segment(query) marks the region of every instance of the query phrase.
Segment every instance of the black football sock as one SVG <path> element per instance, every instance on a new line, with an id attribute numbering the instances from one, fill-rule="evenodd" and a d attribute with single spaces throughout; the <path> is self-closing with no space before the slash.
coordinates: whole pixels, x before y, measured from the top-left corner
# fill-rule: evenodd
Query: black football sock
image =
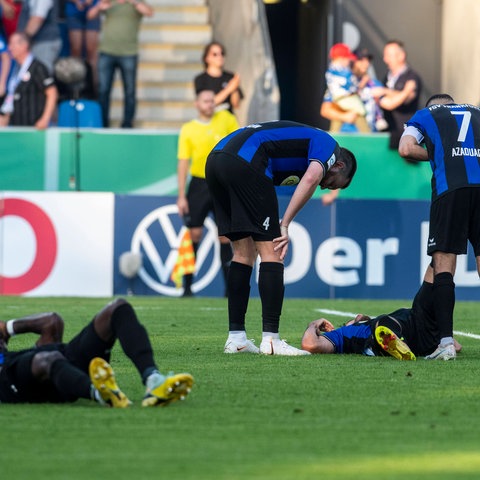
<path id="1" fill-rule="evenodd" d="M 433 289 L 433 305 L 435 317 L 439 330 L 439 335 L 440 339 L 448 337 L 453 337 L 453 316 L 455 301 L 455 286 L 452 274 L 447 272 L 442 272 L 434 276 Z"/>
<path id="2" fill-rule="evenodd" d="M 222 269 L 224 279 L 225 287 L 225 296 L 228 296 L 228 275 L 229 269 L 233 255 L 232 247 L 230 243 L 225 244 L 221 242 L 220 247 L 220 253 Z"/>
<path id="3" fill-rule="evenodd" d="M 115 309 L 112 315 L 111 324 L 113 332 L 118 339 L 124 352 L 130 359 L 138 370 L 144 382 L 143 374 L 148 370 L 156 367 L 153 356 L 153 352 L 149 338 L 146 329 L 139 322 L 135 312 L 130 304 L 126 303 L 121 305 Z"/>
<path id="4" fill-rule="evenodd" d="M 50 380 L 55 386 L 57 390 L 66 402 L 76 401 L 79 398 L 91 399 L 91 380 L 87 374 L 73 365 L 66 358 L 61 358 L 54 361 L 51 366 L 49 376 Z"/>
<path id="5" fill-rule="evenodd" d="M 183 287 L 185 292 L 191 292 L 191 288 L 193 281 L 193 274 L 185 274 L 183 277 Z"/>
<path id="6" fill-rule="evenodd" d="M 248 305 L 250 290 L 250 279 L 253 268 L 251 266 L 232 261 L 230 265 L 227 284 L 228 292 L 228 305 L 229 327 L 229 331 L 245 331 L 245 317 Z"/>
<path id="7" fill-rule="evenodd" d="M 280 317 L 283 304 L 284 294 L 284 264 L 275 262 L 260 262 L 258 287 L 262 305 L 263 332 L 278 333 Z"/>

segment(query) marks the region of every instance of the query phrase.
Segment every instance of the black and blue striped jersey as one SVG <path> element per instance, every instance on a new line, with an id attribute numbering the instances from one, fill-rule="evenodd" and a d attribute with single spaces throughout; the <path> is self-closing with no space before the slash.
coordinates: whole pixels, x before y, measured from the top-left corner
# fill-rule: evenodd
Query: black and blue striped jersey
<path id="1" fill-rule="evenodd" d="M 444 194 L 460 188 L 480 186 L 480 109 L 472 105 L 466 104 L 441 104 L 418 110 L 406 124 L 406 128 L 415 127 L 421 135 L 416 137 L 419 142 L 424 142 L 428 152 L 433 173 L 432 180 L 432 201 Z"/>
<path id="2" fill-rule="evenodd" d="M 318 161 L 324 168 L 325 174 L 335 162 L 339 155 L 340 147 L 334 138 L 326 132 L 320 129 L 291 121 L 272 121 L 261 123 L 252 124 L 237 130 L 221 140 L 212 151 L 236 156 L 251 164 L 254 169 L 272 179 L 274 185 L 297 185 L 312 161 Z"/>
<path id="3" fill-rule="evenodd" d="M 329 332 L 323 333 L 323 336 L 331 342 L 335 349 L 335 353 L 342 354 L 355 354 L 374 355 L 373 351 L 371 350 L 373 325 L 373 321 L 371 320 L 364 322 L 354 323 L 350 325 L 343 326 Z"/>

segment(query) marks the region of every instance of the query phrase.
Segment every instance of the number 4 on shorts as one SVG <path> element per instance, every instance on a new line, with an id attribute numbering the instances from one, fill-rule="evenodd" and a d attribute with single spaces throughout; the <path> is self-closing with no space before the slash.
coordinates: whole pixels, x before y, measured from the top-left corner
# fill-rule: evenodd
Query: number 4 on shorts
<path id="1" fill-rule="evenodd" d="M 265 221 L 262 223 L 264 224 L 262 224 L 265 229 L 265 230 L 269 230 L 268 229 L 270 225 L 270 217 L 266 217 Z"/>

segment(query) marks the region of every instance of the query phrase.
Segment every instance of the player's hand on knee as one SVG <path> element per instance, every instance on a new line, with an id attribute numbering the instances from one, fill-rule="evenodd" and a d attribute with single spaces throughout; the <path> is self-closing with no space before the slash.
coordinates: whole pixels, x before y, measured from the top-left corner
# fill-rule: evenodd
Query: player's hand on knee
<path id="1" fill-rule="evenodd" d="M 280 258 L 282 261 L 285 257 L 288 251 L 289 238 L 288 233 L 288 227 L 284 226 L 280 226 L 281 236 L 274 239 L 273 241 L 274 247 L 274 251 L 279 253 Z"/>

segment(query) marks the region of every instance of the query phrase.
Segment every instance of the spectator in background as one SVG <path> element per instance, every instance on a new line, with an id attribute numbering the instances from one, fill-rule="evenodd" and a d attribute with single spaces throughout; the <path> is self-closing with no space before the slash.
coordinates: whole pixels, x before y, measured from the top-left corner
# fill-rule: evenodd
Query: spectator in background
<path id="1" fill-rule="evenodd" d="M 16 31 L 17 27 L 18 20 L 20 13 L 22 4 L 22 0 L 0 0 L 1 19 L 4 29 L 4 33 L 7 41 L 12 34 Z"/>
<path id="2" fill-rule="evenodd" d="M 400 138 L 403 133 L 404 125 L 417 110 L 422 87 L 422 82 L 420 76 L 407 64 L 407 54 L 405 49 L 403 43 L 397 40 L 391 40 L 386 43 L 383 54 L 383 59 L 388 68 L 388 71 L 384 83 L 387 88 L 383 89 L 382 95 L 380 99 L 380 105 L 384 111 L 385 118 L 389 124 L 390 138 L 390 149 L 397 149 L 399 144 Z"/>
<path id="3" fill-rule="evenodd" d="M 371 73 L 371 61 L 373 57 L 366 48 L 359 48 L 353 52 L 351 63 L 351 70 L 356 82 L 358 86 L 358 93 L 364 105 L 366 113 L 365 117 L 371 132 L 383 131 L 388 129 L 388 124 L 383 116 L 383 112 L 378 103 L 377 95 L 383 94 L 383 88 L 379 90 L 383 85 Z M 348 133 L 359 131 L 354 123 L 358 116 L 356 112 L 352 110 L 345 110 L 335 103 L 327 89 L 320 111 L 321 116 L 331 121 L 333 126 L 333 130 Z M 330 192 L 329 196 L 333 196 L 334 192 Z"/>
<path id="4" fill-rule="evenodd" d="M 240 76 L 236 73 L 234 73 L 224 70 L 225 56 L 226 55 L 224 46 L 216 41 L 210 43 L 205 47 L 202 59 L 205 67 L 205 71 L 194 78 L 195 93 L 205 90 L 212 90 L 215 94 L 215 104 L 218 109 L 228 109 L 232 114 L 238 108 L 243 97 L 242 91 L 240 87 Z"/>
<path id="5" fill-rule="evenodd" d="M 44 65 L 31 54 L 29 36 L 25 33 L 15 33 L 9 38 L 9 51 L 16 63 L 8 84 L 6 97 L 0 109 L 0 126 L 35 126 L 38 130 L 47 128 L 55 111 L 58 94 L 53 78 Z"/>
<path id="6" fill-rule="evenodd" d="M 53 74 L 54 64 L 58 57 L 62 47 L 62 43 L 58 21 L 58 2 L 55 0 L 24 0 L 18 21 L 17 28 L 17 32 L 23 32 L 31 38 L 31 50 L 34 57 L 46 66 L 49 72 Z"/>
<path id="7" fill-rule="evenodd" d="M 0 32 L 0 105 L 2 104 L 6 94 L 7 86 L 7 82 L 10 70 L 11 62 L 10 56 L 8 50 L 6 40 Z"/>
<path id="8" fill-rule="evenodd" d="M 351 72 L 355 78 L 351 81 L 357 84 L 358 94 L 364 105 L 366 114 L 365 116 L 370 132 L 382 131 L 389 127 L 383 117 L 383 113 L 378 104 L 378 100 L 375 96 L 377 87 L 382 86 L 382 84 L 370 75 L 371 61 L 373 57 L 366 48 L 360 48 L 349 54 L 348 51 L 343 44 L 336 44 L 338 50 L 347 52 L 347 57 L 350 58 Z M 345 110 L 335 103 L 327 90 L 320 111 L 321 116 L 331 121 L 331 125 L 333 125 L 333 131 L 338 131 L 347 133 L 360 131 L 355 124 L 359 114 L 354 110 Z M 331 205 L 338 197 L 340 190 L 331 190 L 321 196 L 322 204 L 326 206 Z"/>
<path id="9" fill-rule="evenodd" d="M 382 110 L 379 105 L 377 96 L 378 88 L 383 86 L 381 82 L 377 80 L 371 72 L 372 70 L 371 62 L 374 56 L 365 48 L 359 48 L 354 51 L 355 59 L 352 63 L 352 71 L 358 82 L 360 96 L 365 106 L 366 112 L 366 119 L 372 132 L 376 132 L 383 131 L 388 129 L 388 124 L 385 119 Z"/>
<path id="10" fill-rule="evenodd" d="M 203 90 L 197 94 L 195 104 L 199 117 L 184 124 L 180 131 L 178 147 L 178 195 L 177 204 L 179 211 L 191 233 L 193 248 L 196 255 L 202 237 L 204 221 L 208 214 L 214 212 L 213 203 L 205 178 L 205 167 L 207 156 L 216 144 L 227 135 L 238 129 L 238 124 L 234 115 L 226 110 L 215 112 L 215 93 L 210 90 Z M 227 286 L 227 275 L 232 256 L 230 241 L 225 237 L 220 237 L 221 247 L 221 260 L 225 283 Z M 193 281 L 193 274 L 186 274 L 184 278 L 184 291 L 183 296 L 192 296 L 191 288 Z M 189 172 L 191 179 L 187 190 L 187 178 Z"/>
<path id="11" fill-rule="evenodd" d="M 357 112 L 342 109 L 335 102 L 334 104 L 332 97 L 326 89 L 320 110 L 320 116 L 330 121 L 329 131 L 333 133 L 338 132 L 350 133 L 353 132 L 358 132 L 358 130 L 355 126 L 355 122 L 358 116 Z"/>
<path id="12" fill-rule="evenodd" d="M 97 71 L 97 63 L 100 23 L 100 18 L 87 19 L 87 11 L 92 4 L 94 0 L 67 0 L 65 7 L 65 12 L 70 48 L 70 52 L 71 56 L 82 59 L 85 59 L 91 72 L 92 76 L 93 90 L 97 91 L 98 78 Z"/>
<path id="13" fill-rule="evenodd" d="M 121 124 L 121 128 L 132 128 L 136 109 L 136 82 L 138 59 L 138 36 L 141 19 L 145 16 L 149 17 L 153 15 L 153 8 L 143 0 L 118 0 L 114 2 L 107 0 L 95 0 L 94 5 L 87 11 L 87 20 L 96 19 L 100 14 L 104 15 L 99 50 L 98 67 L 99 99 L 102 109 L 104 127 L 108 127 L 110 123 L 110 102 L 111 92 L 115 71 L 119 69 L 122 77 L 124 98 L 123 120 Z"/>
<path id="14" fill-rule="evenodd" d="M 321 106 L 321 115 L 331 119 L 330 132 L 339 132 L 342 126 L 342 122 L 334 119 L 333 114 L 345 112 L 348 114 L 343 117 L 346 123 L 353 123 L 360 132 L 367 133 L 371 131 L 366 120 L 366 109 L 359 95 L 359 85 L 358 80 L 353 73 L 351 68 L 351 64 L 356 58 L 347 45 L 342 43 L 337 43 L 332 46 L 329 55 L 331 61 L 325 75 L 327 87 L 323 103 L 332 105 Z M 331 111 L 332 116 L 327 112 L 327 108 Z"/>

